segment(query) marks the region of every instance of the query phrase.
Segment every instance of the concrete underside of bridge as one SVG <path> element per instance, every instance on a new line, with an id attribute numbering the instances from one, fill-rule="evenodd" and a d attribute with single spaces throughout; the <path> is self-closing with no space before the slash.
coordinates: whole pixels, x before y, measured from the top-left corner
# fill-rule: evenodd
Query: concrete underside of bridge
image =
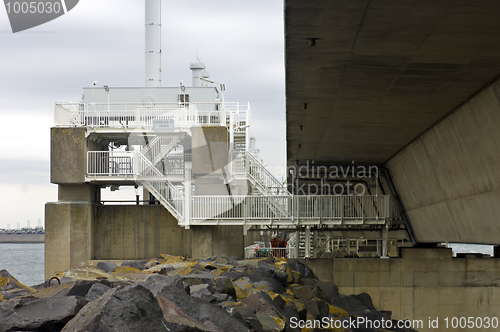
<path id="1" fill-rule="evenodd" d="M 377 1 L 321 0 L 312 2 L 285 0 L 287 126 L 287 158 L 289 166 L 315 161 L 316 165 L 378 165 L 387 167 L 409 217 L 415 239 L 419 243 L 454 242 L 500 244 L 500 193 L 500 136 L 498 132 L 500 125 L 499 87 L 496 82 L 500 74 L 500 3 L 491 1 L 458 2 L 450 0 L 432 1 L 428 0 L 410 1 L 384 0 Z"/>

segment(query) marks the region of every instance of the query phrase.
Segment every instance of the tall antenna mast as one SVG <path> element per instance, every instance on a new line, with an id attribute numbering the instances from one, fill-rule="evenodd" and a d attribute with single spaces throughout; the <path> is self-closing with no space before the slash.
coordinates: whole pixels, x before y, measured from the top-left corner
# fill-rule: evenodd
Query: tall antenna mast
<path id="1" fill-rule="evenodd" d="M 145 87 L 161 87 L 161 0 L 145 0 Z"/>

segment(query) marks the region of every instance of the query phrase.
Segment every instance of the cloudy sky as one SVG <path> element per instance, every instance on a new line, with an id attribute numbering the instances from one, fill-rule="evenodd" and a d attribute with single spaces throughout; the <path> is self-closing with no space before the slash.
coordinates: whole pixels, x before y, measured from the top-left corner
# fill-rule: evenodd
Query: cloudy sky
<path id="1" fill-rule="evenodd" d="M 0 228 L 16 228 L 18 223 L 24 228 L 29 219 L 32 227 L 37 225 L 39 218 L 44 223 L 44 202 L 57 200 L 57 186 L 49 183 L 50 129 L 53 124 L 54 102 L 58 100 L 79 101 L 83 92 L 82 87 L 87 87 L 97 79 L 99 86 L 144 86 L 144 0 L 81 0 L 73 10 L 55 20 L 23 32 L 12 34 L 5 8 L 0 8 L 0 110 L 1 120 L 0 139 L 2 143 L 0 155 Z M 206 65 L 212 79 L 226 84 L 226 100 L 252 104 L 253 132 L 263 159 L 277 175 L 285 164 L 285 110 L 283 6 L 282 0 L 255 0 L 249 1 L 219 0 L 206 1 L 198 0 L 162 0 L 162 86 L 177 86 L 178 81 L 191 82 L 190 63 L 195 61 L 197 54 Z"/>

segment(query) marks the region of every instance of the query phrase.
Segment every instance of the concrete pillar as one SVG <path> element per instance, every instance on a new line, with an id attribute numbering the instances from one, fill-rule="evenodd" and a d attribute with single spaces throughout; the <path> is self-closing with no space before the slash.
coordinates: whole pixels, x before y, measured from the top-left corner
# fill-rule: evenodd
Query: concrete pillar
<path id="1" fill-rule="evenodd" d="M 381 258 L 387 259 L 388 257 L 389 259 L 388 252 L 388 226 L 385 226 L 381 232 L 382 232 L 382 239 Z"/>
<path id="2" fill-rule="evenodd" d="M 190 229 L 191 215 L 191 203 L 192 181 L 191 183 L 192 176 L 191 172 L 192 168 L 192 163 L 190 162 L 185 162 L 185 175 L 184 188 L 185 186 L 184 195 L 185 200 L 184 203 L 184 225 L 186 229 Z"/>
<path id="3" fill-rule="evenodd" d="M 295 232 L 295 254 L 294 258 L 299 258 L 299 249 L 300 235 L 300 231 L 298 230 L 296 231 Z"/>
<path id="4" fill-rule="evenodd" d="M 192 173 L 196 180 L 194 181 L 195 187 L 195 193 L 198 195 L 228 195 L 227 179 L 226 168 L 228 164 L 228 140 L 227 129 L 224 127 L 192 127 Z"/>
<path id="5" fill-rule="evenodd" d="M 311 257 L 310 250 L 310 226 L 306 226 L 305 231 L 305 258 L 309 258 Z"/>
<path id="6" fill-rule="evenodd" d="M 73 268 L 88 266 L 93 254 L 93 232 L 92 228 L 93 204 L 89 202 L 57 202 L 45 204 L 45 278 L 48 278 L 57 272 Z"/>

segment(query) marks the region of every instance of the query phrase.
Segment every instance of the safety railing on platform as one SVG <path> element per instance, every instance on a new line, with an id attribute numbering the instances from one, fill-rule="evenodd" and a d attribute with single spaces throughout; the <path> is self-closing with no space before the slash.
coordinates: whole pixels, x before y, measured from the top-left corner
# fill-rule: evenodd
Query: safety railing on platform
<path id="1" fill-rule="evenodd" d="M 173 154 L 166 156 L 163 160 L 163 173 L 166 175 L 181 175 L 185 174 L 185 162 L 191 162 L 192 158 L 191 154 Z"/>
<path id="2" fill-rule="evenodd" d="M 271 196 L 192 196 L 191 214 L 192 220 L 207 222 L 211 220 L 222 223 L 231 224 L 231 220 L 244 223 L 259 224 L 251 221 L 269 221 L 283 225 L 310 224 L 360 225 L 367 224 L 384 224 L 388 221 L 399 217 L 392 215 L 393 211 L 389 208 L 391 196 L 283 196 L 269 195 Z M 276 206 L 287 206 L 287 209 L 276 209 Z"/>
<path id="3" fill-rule="evenodd" d="M 389 206 L 391 202 L 389 196 L 349 195 L 325 195 L 321 196 L 311 195 L 302 195 L 300 196 L 295 196 L 296 202 L 294 207 L 296 210 L 295 215 L 301 219 L 331 219 L 354 220 L 374 220 L 386 218 L 392 218 Z"/>
<path id="4" fill-rule="evenodd" d="M 134 166 L 134 152 L 124 151 L 89 151 L 87 154 L 87 176 L 131 176 L 139 174 Z"/>
<path id="5" fill-rule="evenodd" d="M 82 126 L 92 128 L 141 128 L 150 129 L 154 128 L 155 120 L 161 120 L 170 119 L 174 121 L 174 128 L 189 128 L 193 126 L 212 126 L 219 125 L 226 126 L 226 121 L 225 110 L 223 110 L 220 102 L 206 103 L 190 103 L 186 108 L 184 104 L 174 103 L 156 103 L 152 104 L 134 103 L 92 103 L 88 104 L 68 102 L 57 102 L 55 109 L 55 120 L 57 126 Z"/>
<path id="6" fill-rule="evenodd" d="M 185 162 L 191 162 L 191 154 L 175 154 L 169 155 L 163 158 L 163 162 L 157 167 L 145 156 L 140 151 L 89 151 L 87 154 L 87 177 L 93 178 L 102 177 L 124 177 L 128 179 L 134 176 L 139 176 L 151 178 L 157 177 L 162 178 L 166 175 L 183 175 L 185 171 Z"/>

